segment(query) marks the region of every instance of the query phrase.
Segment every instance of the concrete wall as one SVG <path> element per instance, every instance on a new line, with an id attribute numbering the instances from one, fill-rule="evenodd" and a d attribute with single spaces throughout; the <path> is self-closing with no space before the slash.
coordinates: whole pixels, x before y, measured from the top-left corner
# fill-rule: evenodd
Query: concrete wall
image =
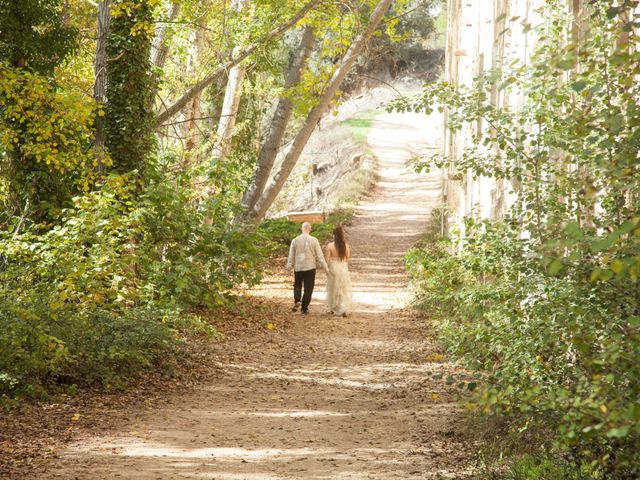
<path id="1" fill-rule="evenodd" d="M 475 77 L 484 72 L 516 59 L 527 61 L 532 54 L 535 40 L 533 31 L 527 31 L 529 26 L 534 26 L 542 22 L 535 10 L 546 0 L 448 0 L 448 29 L 446 47 L 445 80 L 461 85 L 471 85 Z M 449 214 L 445 229 L 462 228 L 462 218 L 469 215 L 478 219 L 502 217 L 514 200 L 510 182 L 486 178 L 475 179 L 469 174 L 464 176 L 456 171 L 455 162 L 465 149 L 472 147 L 472 136 L 488 127 L 480 123 L 467 127 L 455 134 L 445 131 L 445 154 L 450 158 L 450 167 L 443 173 L 445 202 L 448 206 Z M 523 100 L 522 92 L 500 91 L 496 88 L 492 95 L 492 103 L 501 106 L 521 107 Z M 578 12 L 584 0 L 567 0 L 567 8 Z"/>

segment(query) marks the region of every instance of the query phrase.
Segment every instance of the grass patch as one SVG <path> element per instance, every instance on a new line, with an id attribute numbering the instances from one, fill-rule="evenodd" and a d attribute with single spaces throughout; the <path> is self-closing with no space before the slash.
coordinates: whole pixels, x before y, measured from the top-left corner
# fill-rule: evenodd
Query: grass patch
<path id="1" fill-rule="evenodd" d="M 482 480 L 605 480 L 605 476 L 597 472 L 587 463 L 577 463 L 558 456 L 553 456 L 549 452 L 533 454 L 525 454 L 516 458 L 508 457 L 499 461 L 495 460 L 490 467 L 485 466 L 489 472 L 480 475 Z"/>
<path id="2" fill-rule="evenodd" d="M 378 108 L 373 110 L 362 112 L 356 117 L 344 121 L 342 124 L 348 128 L 349 135 L 361 146 L 363 147 L 367 156 L 372 154 L 367 141 L 372 126 L 374 121 L 383 111 L 382 109 Z"/>
<path id="3" fill-rule="evenodd" d="M 349 172 L 343 177 L 337 190 L 334 195 L 336 208 L 348 209 L 352 207 L 364 194 L 372 189 L 377 179 L 375 170 L 372 165 L 364 165 L 353 171 Z M 380 108 L 363 112 L 356 117 L 344 121 L 342 124 L 347 127 L 347 133 L 363 150 L 366 155 L 370 157 L 374 156 L 372 151 L 369 146 L 368 139 L 372 126 L 375 120 L 384 110 Z"/>
<path id="4" fill-rule="evenodd" d="M 588 478 L 593 478 L 591 470 L 587 465 L 577 465 L 562 459 L 545 456 L 526 455 L 513 463 L 503 475 L 501 478 L 505 480 L 582 480 Z"/>
<path id="5" fill-rule="evenodd" d="M 343 122 L 350 130 L 352 137 L 362 144 L 367 144 L 367 138 L 373 122 L 373 118 L 353 118 L 347 120 Z"/>

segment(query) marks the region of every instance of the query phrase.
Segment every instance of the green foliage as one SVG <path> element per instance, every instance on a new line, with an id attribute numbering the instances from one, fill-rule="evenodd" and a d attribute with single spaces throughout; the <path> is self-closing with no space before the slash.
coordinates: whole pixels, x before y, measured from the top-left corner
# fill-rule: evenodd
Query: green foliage
<path id="1" fill-rule="evenodd" d="M 150 54 L 153 31 L 153 11 L 156 0 L 120 0 L 115 2 L 112 8 L 112 20 L 107 44 L 108 70 L 106 117 L 106 146 L 117 172 L 126 173 L 136 169 L 143 171 L 153 147 L 154 119 L 154 101 L 157 88 L 156 81 L 151 68 Z"/>
<path id="2" fill-rule="evenodd" d="M 142 308 L 131 308 L 125 312 L 97 309 L 86 312 L 77 312 L 72 309 L 58 308 L 54 310 L 44 301 L 34 295 L 39 292 L 44 300 L 50 297 L 43 285 L 30 289 L 25 287 L 16 298 L 15 284 L 11 283 L 0 286 L 0 339 L 0 400 L 13 396 L 21 397 L 44 398 L 49 392 L 61 389 L 73 393 L 78 387 L 99 386 L 108 389 L 120 388 L 129 380 L 151 366 L 168 365 L 172 361 L 177 342 L 175 334 L 158 320 L 159 311 Z"/>
<path id="3" fill-rule="evenodd" d="M 106 177 L 98 190 L 74 198 L 74 207 L 65 210 L 53 226 L 35 226 L 17 235 L 7 232 L 0 233 L 0 250 L 3 254 L 0 270 L 0 297 L 3 306 L 0 312 L 0 395 L 40 395 L 59 386 L 86 385 L 116 386 L 163 359 L 170 360 L 181 332 L 200 332 L 211 330 L 188 312 L 194 307 L 212 308 L 229 302 L 237 285 L 252 285 L 260 279 L 259 267 L 265 251 L 262 238 L 243 227 L 233 227 L 234 205 L 231 195 L 216 195 L 205 202 L 197 201 L 191 188 L 194 179 L 205 175 L 214 181 L 225 181 L 223 171 L 189 171 L 179 176 L 168 176 L 161 165 L 147 171 L 148 181 L 142 189 L 135 183 L 136 174 Z M 207 223 L 204 218 L 216 218 L 215 222 Z"/>
<path id="4" fill-rule="evenodd" d="M 95 114 L 95 105 L 93 101 L 77 93 L 58 90 L 45 78 L 24 70 L 14 69 L 0 63 L 0 139 L 4 152 L 0 152 L 0 174 L 8 185 L 8 190 L 5 195 L 0 194 L 0 202 L 15 201 L 22 203 L 28 198 L 54 203 L 55 198 L 67 199 L 70 192 L 88 188 L 95 178 L 94 173 L 95 162 L 89 150 L 92 137 L 92 125 Z"/>
<path id="5" fill-rule="evenodd" d="M 77 45 L 77 29 L 64 21 L 61 0 L 28 0 L 22 1 L 0 0 L 0 204 L 10 210 L 18 208 L 33 217 L 42 216 L 44 209 L 59 206 L 81 185 L 87 185 L 91 180 L 91 157 L 87 154 L 94 112 L 93 104 L 77 92 L 62 90 L 54 80 L 54 70 L 74 52 Z M 0 226 L 5 223 L 4 215 L 0 212 Z"/>
<path id="6" fill-rule="evenodd" d="M 77 38 L 77 29 L 64 22 L 62 0 L 0 0 L 0 62 L 7 62 L 11 67 L 27 69 L 32 72 L 47 76 L 51 75 L 55 67 L 59 65 L 67 56 L 71 54 L 76 46 Z"/>
<path id="7" fill-rule="evenodd" d="M 524 254 L 525 243 L 513 237 L 514 230 L 506 225 L 474 224 L 468 223 L 465 237 L 456 242 L 441 240 L 410 251 L 407 256 L 407 265 L 418 287 L 421 308 L 432 316 L 441 334 L 440 338 L 447 350 L 472 368 L 486 372 L 485 383 L 475 392 L 473 406 L 483 414 L 507 418 L 510 431 L 520 433 L 528 429 L 550 431 L 556 447 L 570 450 L 589 461 L 597 459 L 601 469 L 609 469 L 623 476 L 637 470 L 640 441 L 639 369 L 636 360 L 640 354 L 640 329 L 638 323 L 626 316 L 627 305 L 620 302 L 619 290 L 605 285 L 598 286 L 570 277 L 548 277 L 540 263 Z"/>
<path id="8" fill-rule="evenodd" d="M 429 111 L 446 108 L 451 131 L 472 125 L 476 132 L 472 143 L 458 159 L 435 158 L 436 165 L 477 177 L 488 176 L 509 181 L 518 198 L 502 223 L 467 221 L 450 245 L 431 245 L 411 252 L 407 262 L 420 287 L 423 307 L 434 315 L 447 349 L 470 366 L 485 372 L 486 380 L 473 399 L 479 412 L 505 419 L 511 432 L 543 431 L 556 450 L 590 466 L 589 472 L 575 478 L 637 478 L 640 474 L 640 366 L 640 309 L 640 202 L 640 172 L 637 154 L 640 137 L 640 118 L 638 107 L 640 62 L 631 45 L 637 45 L 637 24 L 624 13 L 638 2 L 625 2 L 615 9 L 604 2 L 590 2 L 584 36 L 577 45 L 569 42 L 574 22 L 558 2 L 547 2 L 535 54 L 527 65 L 515 64 L 482 75 L 470 89 L 445 83 L 427 87 L 420 99 L 395 102 L 395 109 Z M 515 111 L 492 100 L 499 93 L 516 89 L 525 92 L 523 109 Z M 556 478 L 552 468 L 545 475 Z"/>

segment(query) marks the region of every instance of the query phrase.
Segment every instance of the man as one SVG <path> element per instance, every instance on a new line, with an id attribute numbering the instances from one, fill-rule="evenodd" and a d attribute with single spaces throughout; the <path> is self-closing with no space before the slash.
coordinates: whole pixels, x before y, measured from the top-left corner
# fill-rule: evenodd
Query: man
<path id="1" fill-rule="evenodd" d="M 311 229 L 311 223 L 305 222 L 301 226 L 302 234 L 292 240 L 289 252 L 287 267 L 289 269 L 293 268 L 294 272 L 294 304 L 292 311 L 296 312 L 301 307 L 301 314 L 307 314 L 315 283 L 316 265 L 318 261 L 325 271 L 328 271 L 326 262 L 318 240 L 310 235 Z M 304 295 L 301 294 L 304 286 Z"/>

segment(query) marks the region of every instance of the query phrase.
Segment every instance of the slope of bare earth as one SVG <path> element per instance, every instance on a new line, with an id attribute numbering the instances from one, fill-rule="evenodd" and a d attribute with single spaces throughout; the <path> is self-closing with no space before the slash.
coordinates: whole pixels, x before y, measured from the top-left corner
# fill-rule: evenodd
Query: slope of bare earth
<path id="1" fill-rule="evenodd" d="M 79 419 L 73 441 L 32 478 L 95 479 L 367 479 L 469 478 L 473 475 L 470 448 L 461 434 L 462 413 L 455 404 L 453 390 L 443 379 L 457 370 L 438 356 L 422 322 L 408 306 L 409 294 L 401 257 L 426 227 L 431 208 L 439 203 L 439 178 L 414 175 L 404 164 L 409 156 L 428 147 L 426 125 L 432 120 L 434 134 L 438 120 L 411 115 L 385 114 L 377 119 L 368 140 L 379 161 L 379 182 L 375 191 L 359 207 L 353 223 L 347 230 L 353 253 L 351 268 L 356 302 L 347 318 L 329 316 L 324 306 L 324 274 L 320 272 L 309 316 L 291 313 L 290 277 L 284 272 L 274 274 L 252 293 L 261 301 L 277 305 L 252 333 L 235 333 L 210 348 L 205 362 L 212 367 L 199 383 L 162 399 L 133 402 L 131 408 L 113 408 L 107 418 L 93 418 L 85 427 Z"/>
<path id="2" fill-rule="evenodd" d="M 349 207 L 375 179 L 374 167 L 370 150 L 361 137 L 372 119 L 380 114 L 383 106 L 399 94 L 410 95 L 420 93 L 423 81 L 412 77 L 402 77 L 383 84 L 379 83 L 349 96 L 336 105 L 332 113 L 324 117 L 308 141 L 301 156 L 270 210 L 269 215 L 275 217 L 284 216 L 288 211 L 325 210 L 329 211 L 342 207 Z"/>

